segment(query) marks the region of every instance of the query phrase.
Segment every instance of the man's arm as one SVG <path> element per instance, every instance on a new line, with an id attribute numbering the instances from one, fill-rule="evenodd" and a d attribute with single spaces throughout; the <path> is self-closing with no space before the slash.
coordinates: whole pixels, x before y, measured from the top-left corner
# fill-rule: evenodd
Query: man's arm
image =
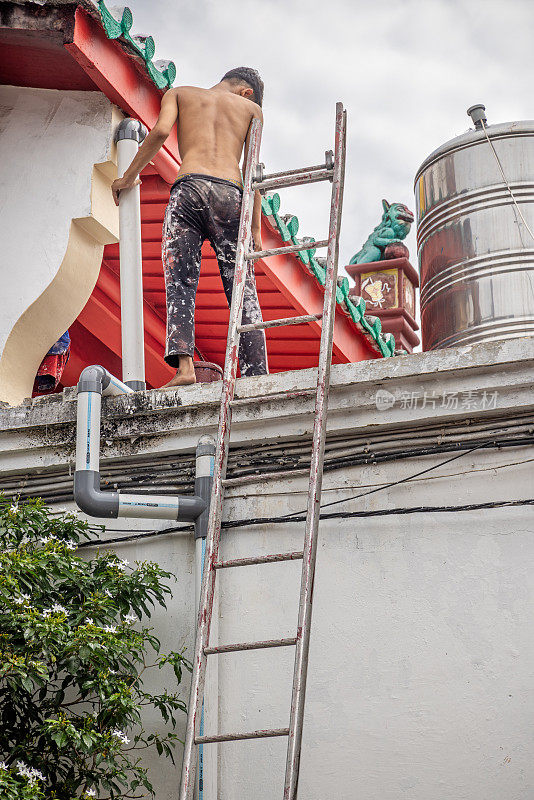
<path id="1" fill-rule="evenodd" d="M 119 194 L 121 190 L 129 188 L 139 182 L 138 175 L 153 158 L 167 139 L 178 116 L 178 98 L 176 89 L 171 89 L 166 92 L 162 99 L 159 116 L 154 126 L 140 147 L 123 177 L 116 179 L 112 184 L 112 191 L 115 204 L 119 206 Z"/>
<path id="2" fill-rule="evenodd" d="M 260 193 L 257 189 L 255 192 L 252 219 L 252 236 L 254 244 L 255 250 L 262 250 L 261 223 L 261 197 Z M 244 146 L 243 178 L 246 170 L 252 124 L 254 119 L 259 119 L 263 126 L 263 113 L 258 105 L 251 122 Z"/>

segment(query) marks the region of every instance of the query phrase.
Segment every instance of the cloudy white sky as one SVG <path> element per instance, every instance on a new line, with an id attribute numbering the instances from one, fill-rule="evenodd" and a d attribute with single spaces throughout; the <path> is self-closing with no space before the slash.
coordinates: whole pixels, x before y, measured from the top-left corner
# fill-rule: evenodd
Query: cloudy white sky
<path id="1" fill-rule="evenodd" d="M 317 163 L 332 145 L 335 102 L 341 99 L 348 111 L 347 169 L 340 263 L 347 263 L 380 219 L 382 197 L 414 207 L 413 178 L 420 164 L 437 146 L 468 129 L 467 107 L 477 102 L 485 103 L 489 123 L 534 118 L 534 0 L 286 0 L 128 0 L 134 15 L 134 33 L 150 33 L 156 41 L 156 58 L 171 58 L 177 65 L 176 85 L 189 84 L 210 87 L 230 68 L 243 65 L 257 68 L 265 81 L 263 159 L 269 171 Z M 301 222 L 299 234 L 324 238 L 328 217 L 328 184 L 283 190 L 282 213 L 295 213 Z M 414 230 L 407 239 L 412 263 L 417 264 Z"/>

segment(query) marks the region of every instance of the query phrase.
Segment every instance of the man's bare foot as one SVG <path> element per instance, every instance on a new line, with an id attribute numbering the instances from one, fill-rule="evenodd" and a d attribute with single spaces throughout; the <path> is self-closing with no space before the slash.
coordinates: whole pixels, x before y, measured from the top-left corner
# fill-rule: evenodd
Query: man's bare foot
<path id="1" fill-rule="evenodd" d="M 191 385 L 196 383 L 196 379 L 193 361 L 190 357 L 180 357 L 180 365 L 177 370 L 175 376 L 167 384 L 162 387 L 162 389 L 173 388 L 181 386 Z"/>

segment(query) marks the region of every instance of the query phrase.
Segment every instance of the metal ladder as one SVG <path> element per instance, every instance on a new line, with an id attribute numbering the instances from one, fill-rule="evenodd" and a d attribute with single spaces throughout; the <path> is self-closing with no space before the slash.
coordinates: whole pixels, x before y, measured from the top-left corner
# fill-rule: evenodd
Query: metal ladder
<path id="1" fill-rule="evenodd" d="M 346 114 L 341 103 L 336 104 L 335 149 L 326 153 L 325 164 L 263 176 L 263 165 L 258 164 L 261 138 L 261 124 L 258 119 L 252 123 L 247 160 L 223 380 L 210 512 L 198 620 L 179 800 L 192 800 L 195 782 L 196 756 L 195 745 L 249 739 L 284 736 L 289 737 L 283 800 L 295 800 L 297 793 L 311 624 L 313 590 L 319 522 L 336 297 L 339 241 L 344 179 L 346 139 Z M 223 561 L 219 561 L 219 545 L 233 401 L 237 369 L 239 336 L 244 331 L 302 323 L 322 319 L 307 515 L 303 551 Z M 285 728 L 199 736 L 207 657 L 216 654 L 280 646 L 296 646 L 289 727 Z M 219 569 L 286 561 L 302 558 L 302 568 L 297 633 L 293 638 L 210 646 L 209 640 L 216 576 Z M 281 253 L 293 253 L 311 247 L 327 247 L 323 313 L 241 326 L 244 290 L 249 262 Z M 332 181 L 332 188 L 328 239 L 269 250 L 249 252 L 254 192 L 305 184 L 325 180 Z"/>

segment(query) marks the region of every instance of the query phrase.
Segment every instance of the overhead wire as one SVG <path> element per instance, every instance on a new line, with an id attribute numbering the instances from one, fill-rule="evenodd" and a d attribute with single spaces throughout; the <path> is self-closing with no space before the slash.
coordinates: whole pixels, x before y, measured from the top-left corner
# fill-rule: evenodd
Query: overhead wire
<path id="1" fill-rule="evenodd" d="M 364 518 L 413 514 L 416 513 L 453 513 L 509 507 L 534 506 L 534 498 L 527 499 L 492 501 L 452 506 L 423 506 L 403 507 L 365 511 L 345 511 L 320 514 L 320 520 L 331 519 Z M 92 540 L 80 543 L 78 548 L 95 547 L 157 537 L 177 532 L 192 530 L 194 526 L 190 524 L 143 532 L 105 540 Z M 305 514 L 288 520 L 282 517 L 265 517 L 226 521 L 220 526 L 225 529 L 253 526 L 261 524 L 280 524 L 290 522 L 301 522 L 306 520 Z"/>
<path id="2" fill-rule="evenodd" d="M 459 449 L 461 443 L 450 443 L 433 447 L 429 447 L 415 451 L 397 451 L 390 455 L 396 459 L 408 457 L 424 456 L 449 451 L 453 448 Z M 510 446 L 517 446 L 534 443 L 534 438 L 531 436 L 518 439 L 504 440 L 494 439 L 484 441 L 468 451 L 463 451 L 459 455 L 464 455 L 475 449 L 494 447 L 500 448 Z M 379 463 L 385 460 L 390 460 L 389 455 L 387 459 L 371 453 L 363 462 L 359 460 L 355 463 L 351 460 L 342 462 L 334 465 L 330 464 L 330 472 L 335 468 L 342 469 L 348 466 L 375 463 Z M 420 474 L 425 474 L 446 464 L 450 461 L 456 460 L 457 456 L 451 459 L 447 459 L 428 469 L 422 470 Z M 408 478 L 393 482 L 393 486 L 396 483 L 414 479 L 419 476 L 419 473 L 415 473 Z M 124 530 L 123 528 L 111 528 L 107 527 L 106 530 L 113 532 L 120 532 Z M 153 531 L 152 527 L 149 529 L 136 529 L 140 532 L 148 533 Z M 89 527 L 95 530 L 100 530 L 102 525 L 90 525 Z M 378 488 L 387 488 L 389 487 L 381 483 Z M 256 477 L 259 481 L 263 475 L 259 473 Z M 338 502 L 343 502 L 354 498 L 349 497 Z M 304 509 L 303 511 L 291 512 L 294 514 L 304 513 Z M 286 477 L 286 470 L 282 474 Z M 518 465 L 524 462 L 517 462 Z M 326 507 L 326 504 L 320 507 Z"/>
<path id="3" fill-rule="evenodd" d="M 494 146 L 488 134 L 486 125 L 483 119 L 480 119 L 486 139 L 492 150 L 500 170 L 504 182 L 510 195 L 515 208 L 521 219 L 526 229 L 534 242 L 534 234 L 526 221 L 522 212 L 517 202 L 513 191 L 504 171 L 502 164 Z M 524 243 L 522 240 L 520 228 L 519 227 L 520 237 L 524 247 Z"/>
<path id="4" fill-rule="evenodd" d="M 440 513 L 447 511 L 454 512 L 492 508 L 514 505 L 527 505 L 534 504 L 534 500 L 498 501 L 479 504 L 470 504 L 462 506 L 421 506 L 399 509 L 383 509 L 376 511 L 353 511 L 335 512 L 331 514 L 320 514 L 320 519 L 326 519 L 389 515 L 428 512 L 434 511 Z M 420 477 L 475 451 L 488 446 L 488 442 L 484 442 L 456 454 L 452 457 L 405 477 L 373 488 L 362 493 L 320 505 L 322 509 L 349 502 L 392 487 L 403 484 Z M 100 540 L 92 540 L 80 543 L 80 547 L 96 546 L 121 543 L 155 537 L 182 531 L 192 530 L 194 525 L 180 525 L 157 530 L 139 530 L 134 533 L 110 539 Z M 225 521 L 221 527 L 226 529 L 264 524 L 278 524 L 305 521 L 306 508 L 284 515 Z"/>

